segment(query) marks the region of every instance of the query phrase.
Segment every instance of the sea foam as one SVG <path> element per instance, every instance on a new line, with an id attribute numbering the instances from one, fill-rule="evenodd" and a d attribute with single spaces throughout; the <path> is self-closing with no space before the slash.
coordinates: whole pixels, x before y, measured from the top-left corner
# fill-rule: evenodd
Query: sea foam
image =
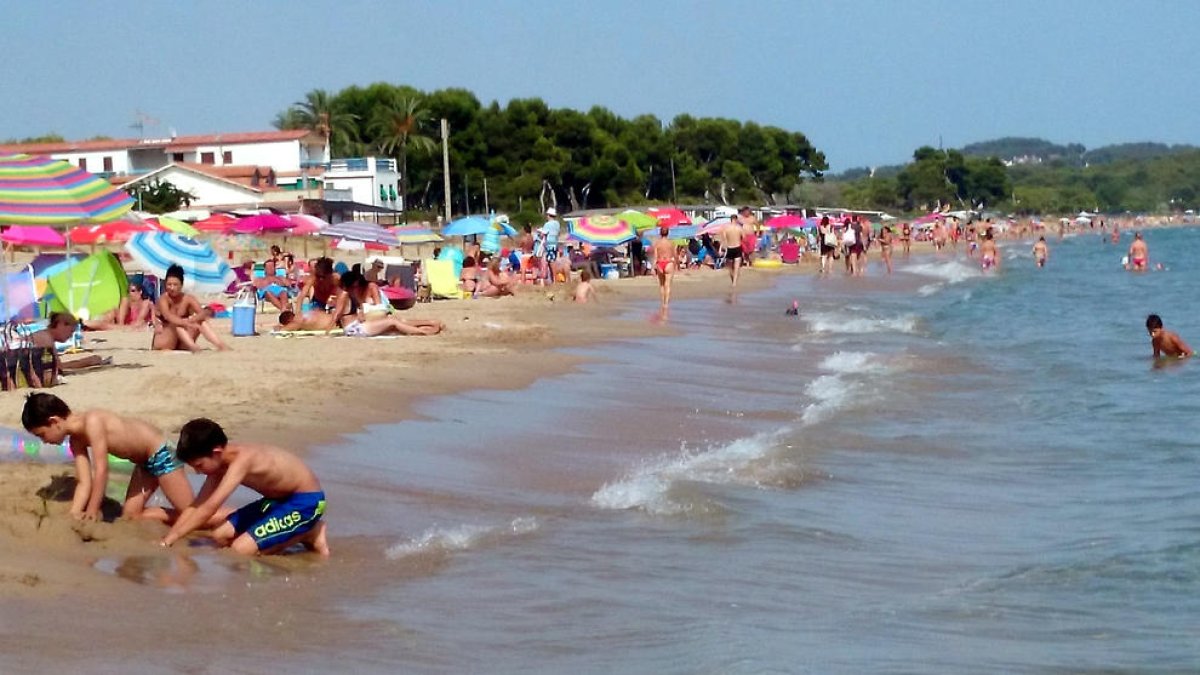
<path id="1" fill-rule="evenodd" d="M 695 502 L 672 499 L 671 489 L 679 480 L 711 484 L 736 484 L 757 487 L 771 483 L 771 476 L 767 474 L 774 469 L 770 462 L 763 461 L 777 446 L 777 441 L 789 430 L 781 429 L 773 432 L 764 432 L 699 452 L 683 449 L 679 454 L 648 461 L 621 480 L 604 485 L 590 499 L 597 508 L 617 510 L 639 509 L 656 515 L 680 515 L 694 511 L 698 506 Z"/>
<path id="2" fill-rule="evenodd" d="M 537 520 L 531 517 L 516 518 L 505 526 L 488 526 L 464 524 L 447 528 L 435 527 L 427 530 L 419 536 L 410 540 L 392 545 L 385 552 L 386 558 L 394 560 L 416 555 L 443 554 L 467 550 L 498 541 L 509 536 L 517 536 L 535 532 L 539 527 Z"/>
<path id="3" fill-rule="evenodd" d="M 892 317 L 876 317 L 857 312 L 813 312 L 806 315 L 805 319 L 812 333 L 822 333 L 862 334 L 886 332 L 915 333 L 919 321 L 916 316 L 909 314 Z"/>

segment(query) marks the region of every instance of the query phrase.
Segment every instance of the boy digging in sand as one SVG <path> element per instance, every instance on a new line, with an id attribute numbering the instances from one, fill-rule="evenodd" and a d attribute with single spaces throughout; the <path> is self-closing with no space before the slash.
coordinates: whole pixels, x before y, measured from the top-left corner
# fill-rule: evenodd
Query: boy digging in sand
<path id="1" fill-rule="evenodd" d="M 178 456 L 196 471 L 207 477 L 195 501 L 184 510 L 161 544 L 169 546 L 214 518 L 224 503 L 240 484 L 261 493 L 264 497 L 239 509 L 213 528 L 212 535 L 217 542 L 242 555 L 269 554 L 280 552 L 295 544 L 301 544 L 323 556 L 329 556 L 324 523 L 325 496 L 315 475 L 299 458 L 280 448 L 265 445 L 231 444 L 220 426 L 212 420 L 201 418 L 186 423 L 179 435 Z"/>
<path id="2" fill-rule="evenodd" d="M 127 490 L 121 517 L 151 519 L 169 523 L 193 500 L 191 488 L 171 445 L 161 430 L 145 421 L 120 416 L 107 410 L 72 412 L 65 402 L 52 394 L 36 393 L 28 396 L 22 413 L 22 423 L 25 429 L 46 443 L 59 444 L 69 435 L 77 481 L 70 512 L 75 519 L 93 520 L 98 519 L 108 480 L 108 455 L 129 460 L 136 465 Z M 147 501 L 159 486 L 176 511 L 159 508 L 146 508 Z"/>

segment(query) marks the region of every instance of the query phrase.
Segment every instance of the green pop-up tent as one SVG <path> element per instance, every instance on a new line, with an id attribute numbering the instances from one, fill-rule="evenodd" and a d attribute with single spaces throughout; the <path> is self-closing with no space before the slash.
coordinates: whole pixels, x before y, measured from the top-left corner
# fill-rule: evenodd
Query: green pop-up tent
<path id="1" fill-rule="evenodd" d="M 47 313 L 58 311 L 66 311 L 81 319 L 97 317 L 118 307 L 122 298 L 127 294 L 128 280 L 122 265 L 110 251 L 99 251 L 78 262 L 67 269 L 47 279 L 46 306 Z"/>

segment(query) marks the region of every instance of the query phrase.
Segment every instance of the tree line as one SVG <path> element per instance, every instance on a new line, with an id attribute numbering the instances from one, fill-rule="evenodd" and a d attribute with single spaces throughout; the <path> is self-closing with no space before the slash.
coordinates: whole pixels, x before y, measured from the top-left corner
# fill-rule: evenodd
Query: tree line
<path id="1" fill-rule="evenodd" d="M 335 158 L 380 154 L 397 158 L 407 208 L 437 213 L 444 199 L 439 127 L 441 118 L 449 121 L 449 151 L 452 182 L 450 198 L 454 213 L 483 212 L 485 179 L 488 208 L 536 217 L 545 207 L 554 206 L 561 211 L 658 203 L 785 203 L 797 198 L 800 185 L 821 179 L 827 167 L 825 156 L 801 133 L 747 121 L 679 115 L 667 123 L 650 114 L 626 119 L 599 105 L 585 112 L 551 107 L 539 98 L 513 99 L 503 105 L 495 101 L 485 105 L 470 91 L 455 88 L 424 92 L 408 86 L 380 83 L 347 87 L 335 93 L 316 89 L 275 117 L 274 126 L 281 129 L 305 128 L 328 136 Z"/>

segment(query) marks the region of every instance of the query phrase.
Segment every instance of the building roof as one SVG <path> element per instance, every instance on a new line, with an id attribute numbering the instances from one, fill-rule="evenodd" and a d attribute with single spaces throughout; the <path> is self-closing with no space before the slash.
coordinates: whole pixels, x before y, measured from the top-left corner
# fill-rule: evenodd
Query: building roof
<path id="1" fill-rule="evenodd" d="M 302 129 L 181 136 L 161 138 L 119 139 L 75 141 L 50 143 L 0 144 L 0 152 L 43 155 L 79 152 L 134 150 L 141 148 L 177 151 L 194 148 L 198 146 L 231 145 L 299 140 L 315 134 L 308 130 Z"/>
<path id="2" fill-rule="evenodd" d="M 252 183 L 255 173 L 262 179 L 266 179 L 273 171 L 272 167 L 255 165 L 224 165 L 218 166 L 207 164 L 176 162 L 176 165 L 190 169 L 197 172 L 241 183 L 255 187 Z"/>
<path id="3" fill-rule="evenodd" d="M 127 176 L 119 177 L 126 180 L 119 186 L 124 187 L 153 179 L 159 179 L 161 175 L 175 169 L 195 174 L 233 186 L 250 192 L 261 193 L 262 189 L 248 185 L 210 171 L 221 168 L 207 165 L 172 163 L 145 174 L 140 175 L 131 179 Z"/>

